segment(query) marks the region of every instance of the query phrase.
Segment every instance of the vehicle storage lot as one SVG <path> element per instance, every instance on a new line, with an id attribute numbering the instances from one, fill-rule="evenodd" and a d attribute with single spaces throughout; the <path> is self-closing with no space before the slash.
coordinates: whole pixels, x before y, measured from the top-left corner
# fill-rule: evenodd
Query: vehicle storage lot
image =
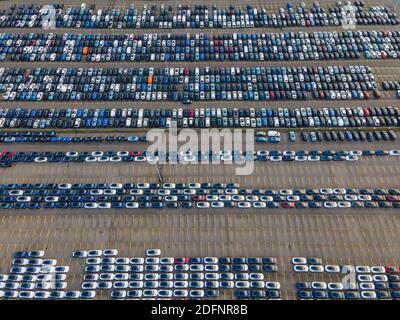
<path id="1" fill-rule="evenodd" d="M 279 281 L 282 285 L 282 298 L 295 299 L 295 281 L 319 281 L 323 276 L 298 275 L 293 272 L 290 260 L 293 256 L 320 257 L 327 263 L 343 265 L 347 264 L 370 265 L 398 265 L 398 230 L 400 223 L 396 216 L 396 211 L 344 211 L 339 213 L 323 210 L 310 212 L 273 210 L 267 213 L 240 211 L 214 211 L 204 212 L 176 210 L 170 211 L 166 210 L 161 212 L 148 211 L 131 213 L 120 211 L 115 214 L 96 213 L 92 214 L 81 214 L 77 212 L 60 212 L 44 211 L 29 215 L 25 212 L 16 212 L 0 217 L 1 269 L 2 274 L 8 270 L 13 251 L 19 250 L 40 249 L 46 251 L 45 258 L 57 258 L 60 264 L 71 266 L 67 277 L 68 285 L 67 290 L 79 289 L 84 265 L 84 260 L 73 259 L 69 256 L 73 250 L 115 248 L 119 250 L 119 256 L 143 256 L 147 248 L 160 248 L 165 256 L 275 256 L 278 260 L 278 273 L 268 274 L 266 281 Z M 324 274 L 325 281 L 338 281 L 337 277 Z M 103 291 L 97 298 L 109 298 L 109 291 Z M 234 290 L 226 290 L 225 298 L 231 298 Z"/>
<path id="2" fill-rule="evenodd" d="M 293 272 L 290 260 L 293 256 L 322 257 L 325 264 L 398 265 L 400 219 L 396 210 L 365 209 L 324 210 L 271 209 L 267 211 L 230 209 L 190 210 L 177 209 L 113 210 L 89 212 L 85 210 L 39 210 L 31 212 L 24 210 L 0 211 L 0 273 L 8 273 L 13 252 L 19 250 L 46 250 L 45 258 L 57 258 L 59 263 L 72 267 L 67 276 L 68 290 L 79 290 L 84 266 L 83 259 L 73 259 L 70 255 L 72 250 L 116 248 L 121 257 L 143 256 L 147 248 L 160 248 L 165 256 L 277 256 L 279 272 L 268 274 L 266 281 L 280 281 L 283 299 L 295 299 L 295 281 L 314 281 L 310 274 L 300 275 Z M 399 187 L 400 165 L 397 157 L 366 157 L 354 163 L 345 162 L 307 163 L 289 162 L 271 163 L 256 163 L 252 176 L 235 176 L 234 167 L 226 165 L 160 165 L 159 170 L 164 182 L 239 182 L 241 187 L 262 188 L 308 188 L 337 187 L 376 188 Z M 156 168 L 148 164 L 110 164 L 20 164 L 1 171 L 0 183 L 96 183 L 159 182 Z M 190 107 L 208 107 L 212 105 L 229 108 L 270 106 L 275 107 L 380 106 L 399 105 L 394 91 L 381 91 L 383 97 L 379 100 L 335 101 L 287 101 L 283 102 L 202 101 L 194 103 Z M 283 133 L 284 141 L 278 144 L 255 144 L 256 150 L 305 150 L 400 149 L 399 142 L 301 142 L 299 134 L 295 143 L 287 142 L 287 134 Z M 0 144 L 1 151 L 46 151 L 145 150 L 149 143 L 42 144 Z M 379 88 L 382 80 L 400 80 L 398 62 L 390 60 L 360 60 L 353 61 L 293 61 L 267 62 L 271 66 L 291 66 L 370 65 Z M 60 102 L 44 101 L 34 105 L 39 108 L 64 107 L 142 107 L 142 102 L 127 101 L 81 102 Z M 192 62 L 168 63 L 168 67 L 241 66 L 261 66 L 266 62 Z M 152 30 L 118 30 L 62 29 L 55 32 L 108 33 L 148 33 Z M 55 67 L 101 67 L 98 63 L 54 63 L 37 63 L 37 66 Z M 152 32 L 201 33 L 229 33 L 233 30 L 157 30 Z M 179 108 L 182 104 L 166 101 L 145 103 L 145 107 L 160 107 Z M 1 102 L 0 107 L 31 107 L 31 102 Z M 366 30 L 399 30 L 400 26 L 369 26 L 360 28 Z M 139 67 L 138 63 L 112 62 L 111 67 Z M 31 67 L 33 64 L 4 62 L 1 67 Z M 97 5 L 121 6 L 128 1 L 101 1 Z M 263 6 L 276 9 L 283 3 L 275 0 Z M 163 66 L 167 64 L 141 62 L 140 67 Z M 325 281 L 341 281 L 335 276 L 324 274 Z M 34 32 L 36 29 L 9 29 L 15 32 Z M 103 291 L 97 298 L 109 299 L 109 291 Z M 226 290 L 223 298 L 233 298 L 233 290 Z M 307 31 L 332 30 L 336 28 L 308 28 Z M 222 1 L 206 1 L 201 3 L 225 5 Z M 26 1 L 2 1 L 1 6 Z M 394 6 L 392 1 L 379 1 L 380 5 Z M 235 32 L 256 32 L 256 29 L 241 29 Z M 69 0 L 67 4 L 80 4 L 81 1 Z M 322 275 L 315 275 L 315 281 L 322 280 Z M 234 0 L 229 3 L 241 5 L 244 3 Z M 262 29 L 271 31 L 282 32 L 278 29 Z M 137 1 L 136 5 L 141 5 L 147 1 Z M 196 3 L 193 1 L 178 1 L 182 3 Z M 321 4 L 334 2 L 319 0 Z M 43 1 L 29 1 L 33 3 L 43 3 Z"/>

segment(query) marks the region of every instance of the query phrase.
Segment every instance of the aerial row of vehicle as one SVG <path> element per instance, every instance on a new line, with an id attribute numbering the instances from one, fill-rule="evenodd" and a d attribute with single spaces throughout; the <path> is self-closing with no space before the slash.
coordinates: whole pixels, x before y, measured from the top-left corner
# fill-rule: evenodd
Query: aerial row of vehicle
<path id="1" fill-rule="evenodd" d="M 110 209 L 183 208 L 187 209 L 192 208 L 202 209 L 215 208 L 267 209 L 282 208 L 286 209 L 303 208 L 313 209 L 324 208 L 328 209 L 365 208 L 400 208 L 400 189 L 362 189 L 346 188 L 296 189 L 269 190 L 257 189 L 239 189 L 237 184 L 213 184 L 207 183 L 175 184 L 171 183 L 157 184 L 142 183 L 122 185 L 118 183 L 108 184 L 64 184 L 44 184 L 0 185 L 0 209 L 37 209 L 41 208 L 50 209 Z"/>
<path id="2" fill-rule="evenodd" d="M 371 131 L 355 130 L 335 131 L 330 128 L 330 130 L 322 131 L 301 131 L 300 135 L 303 142 L 332 141 L 366 141 L 370 142 L 379 141 L 393 141 L 397 139 L 397 134 L 393 129 L 380 131 L 376 130 Z M 255 142 L 260 143 L 277 143 L 281 142 L 281 136 L 280 132 L 274 131 L 256 131 L 255 134 L 256 137 Z M 295 131 L 288 131 L 288 142 L 294 142 L 297 140 Z"/>
<path id="3" fill-rule="evenodd" d="M 15 132 L 0 132 L 0 143 L 64 143 L 125 143 L 148 142 L 147 136 L 121 136 L 117 135 L 111 136 L 67 136 L 45 135 L 46 132 Z M 328 131 L 314 131 L 308 132 L 304 131 L 300 133 L 302 141 L 308 141 L 312 142 L 323 141 L 366 141 L 370 142 L 379 141 L 393 141 L 397 139 L 397 135 L 394 130 L 374 131 L 351 130 L 341 131 L 330 130 Z M 272 135 L 264 132 L 260 133 L 256 132 L 256 138 L 255 142 L 260 143 L 270 142 L 271 143 L 276 143 L 281 141 L 281 137 L 280 133 Z M 296 142 L 296 131 L 288 131 L 288 141 L 292 142 Z"/>
<path id="4" fill-rule="evenodd" d="M 378 284 L 364 283 L 360 283 L 360 289 L 344 290 L 341 282 L 331 283 L 326 284 L 325 282 L 312 283 L 308 282 L 299 282 L 299 285 L 309 287 L 304 289 L 298 290 L 296 294 L 298 299 L 303 300 L 311 300 L 315 299 L 319 300 L 324 299 L 333 299 L 335 300 L 340 299 L 357 300 L 361 299 L 376 300 L 400 300 L 400 290 L 391 290 L 390 285 L 386 283 L 376 283 Z M 318 288 L 314 289 L 312 287 L 313 283 Z M 397 284 L 391 286 L 398 288 Z"/>
<path id="5" fill-rule="evenodd" d="M 341 150 L 337 151 L 331 150 L 317 150 L 307 151 L 301 150 L 297 151 L 289 150 L 282 151 L 272 150 L 261 150 L 252 152 L 246 151 L 246 152 L 222 150 L 218 152 L 211 151 L 207 152 L 198 151 L 198 152 L 187 151 L 183 152 L 169 152 L 125 151 L 83 151 L 79 152 L 75 151 L 61 152 L 0 152 L 0 167 L 9 167 L 17 163 L 68 163 L 75 162 L 100 163 L 137 162 L 142 163 L 147 162 L 151 164 L 164 163 L 180 163 L 185 164 L 208 163 L 210 162 L 214 164 L 223 163 L 229 164 L 233 162 L 246 161 L 269 161 L 273 162 L 288 161 L 308 162 L 327 161 L 358 161 L 360 156 L 400 156 L 400 150 L 353 150 L 349 151 Z"/>
<path id="6" fill-rule="evenodd" d="M 130 100 L 153 101 L 167 100 L 188 103 L 201 100 L 250 100 L 254 101 L 281 100 L 327 99 L 334 100 L 368 99 L 372 90 L 375 98 L 379 98 L 380 94 L 369 66 L 354 66 L 304 67 L 265 67 L 177 68 L 98 68 L 36 68 L 32 69 L 12 68 L 0 68 L 0 89 L 4 101 L 33 101 L 50 100 L 79 101 L 86 100 L 97 101 Z"/>
<path id="7" fill-rule="evenodd" d="M 90 61 L 94 62 L 117 61 L 222 61 L 226 60 L 230 61 L 247 60 L 253 61 L 276 60 L 315 60 L 358 59 L 362 57 L 373 59 L 400 58 L 400 34 L 396 31 L 364 31 L 328 32 L 287 32 L 283 33 L 221 34 L 210 36 L 206 34 L 158 34 L 154 33 L 144 34 L 130 34 L 120 35 L 116 34 L 30 33 L 0 33 L 0 61 Z"/>
<path id="8" fill-rule="evenodd" d="M 249 108 L 245 109 L 231 108 L 161 109 L 106 108 L 86 109 L 30 109 L 26 108 L 0 109 L 0 128 L 47 129 L 63 129 L 72 128 L 76 129 L 95 128 L 169 128 L 173 127 L 182 128 L 239 127 L 246 128 L 304 128 L 308 127 L 317 128 L 337 127 L 342 128 L 350 127 L 354 128 L 369 127 L 398 127 L 400 117 L 400 109 L 396 107 L 369 107 L 313 108 L 309 107 L 297 108 Z M 55 142 L 59 141 L 54 137 Z"/>
<path id="9" fill-rule="evenodd" d="M 69 143 L 126 143 L 147 142 L 146 136 L 122 136 L 118 135 L 108 136 L 58 136 L 54 135 L 50 136 L 29 134 L 30 135 L 0 135 L 0 143 L 60 143 L 64 144 Z M 25 133 L 22 131 L 20 132 L 6 132 L 9 133 Z M 34 132 L 25 132 L 28 133 L 36 133 Z M 39 133 L 46 133 L 44 132 L 36 132 Z"/>
<path id="10" fill-rule="evenodd" d="M 39 28 L 43 26 L 48 27 L 52 26 L 56 28 L 86 28 L 91 29 L 95 28 L 142 29 L 156 28 L 165 29 L 188 28 L 256 28 L 274 27 L 278 28 L 289 27 L 340 26 L 343 20 L 342 12 L 344 3 L 339 2 L 322 8 L 316 0 L 308 10 L 305 3 L 301 2 L 296 8 L 289 2 L 286 7 L 280 7 L 278 12 L 268 13 L 265 7 L 259 6 L 255 7 L 250 5 L 237 7 L 231 5 L 227 8 L 219 8 L 215 5 L 201 5 L 177 4 L 174 10 L 173 5 L 154 5 L 150 6 L 146 4 L 140 8 L 132 4 L 122 10 L 118 7 L 96 9 L 95 5 L 66 7 L 62 4 L 53 4 L 55 18 L 54 25 L 49 24 L 48 19 L 44 19 L 51 9 L 37 5 L 13 5 L 6 9 L 0 10 L 0 28 Z M 371 6 L 364 10 L 364 1 L 355 1 L 353 5 L 356 23 L 360 25 L 396 25 L 400 23 L 395 12 L 384 6 Z"/>

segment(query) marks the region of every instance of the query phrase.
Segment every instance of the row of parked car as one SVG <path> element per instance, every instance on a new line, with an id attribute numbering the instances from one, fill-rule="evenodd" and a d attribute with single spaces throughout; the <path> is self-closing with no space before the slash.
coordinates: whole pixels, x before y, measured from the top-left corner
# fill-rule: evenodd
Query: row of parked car
<path id="1" fill-rule="evenodd" d="M 310 288 L 298 290 L 296 294 L 298 299 L 302 300 L 319 299 L 339 299 L 341 300 L 346 299 L 353 300 L 357 299 L 380 300 L 400 300 L 400 290 L 390 290 L 390 286 L 384 283 L 376 285 L 368 283 L 360 283 L 360 290 L 348 290 L 340 289 L 344 286 L 339 282 L 332 282 L 327 284 L 324 282 L 315 282 L 311 283 L 307 282 L 299 282 L 303 286 L 308 286 Z M 312 285 L 318 287 L 318 289 L 311 289 Z M 398 288 L 397 284 L 395 287 Z"/>
<path id="2" fill-rule="evenodd" d="M 67 143 L 127 143 L 146 142 L 147 140 L 146 136 L 121 136 L 117 135 L 109 136 L 47 136 L 39 135 L 41 136 L 34 135 L 2 136 L 0 134 L 0 143 L 60 143 L 64 144 Z M 24 133 L 23 131 L 21 132 L 9 132 L 12 133 Z"/>
<path id="3" fill-rule="evenodd" d="M 309 107 L 297 108 L 246 108 L 241 109 L 235 108 L 159 109 L 148 109 L 118 108 L 108 109 L 104 108 L 90 109 L 31 109 L 26 108 L 0 109 L 0 128 L 46 129 L 89 128 L 169 128 L 173 127 L 184 128 L 235 127 L 270 128 L 294 128 L 313 127 L 317 128 L 334 127 L 344 128 L 349 127 L 395 127 L 399 126 L 400 110 L 396 107 L 369 107 L 313 108 Z"/>
<path id="4" fill-rule="evenodd" d="M 331 130 L 333 131 L 301 132 L 301 140 L 305 142 L 308 141 L 312 142 L 323 141 L 365 141 L 369 142 L 382 141 L 393 141 L 397 139 L 397 135 L 395 131 L 391 130 L 385 131 L 376 131 L 378 130 L 370 131 L 361 131 L 347 130 L 343 132 L 341 131 L 337 131 Z"/>
<path id="5" fill-rule="evenodd" d="M 353 150 L 349 151 L 341 150 L 336 151 L 332 150 L 317 150 L 307 151 L 301 150 L 297 151 L 291 150 L 280 151 L 274 150 L 261 150 L 252 152 L 246 151 L 246 152 L 223 150 L 218 152 L 211 151 L 207 152 L 198 151 L 198 152 L 187 151 L 183 152 L 162 152 L 120 151 L 97 151 L 89 152 L 85 151 L 79 152 L 75 151 L 63 152 L 0 152 L 0 164 L 33 163 L 68 163 L 72 162 L 103 163 L 109 162 L 113 163 L 122 162 L 147 162 L 151 164 L 162 163 L 200 163 L 204 162 L 221 163 L 225 163 L 229 164 L 233 162 L 248 161 L 268 161 L 272 162 L 289 161 L 307 162 L 328 161 L 358 161 L 360 156 L 400 156 L 400 150 Z"/>
<path id="6" fill-rule="evenodd" d="M 0 184 L 0 190 L 12 190 L 16 189 L 20 190 L 31 189 L 56 189 L 60 190 L 77 189 L 94 189 L 98 188 L 115 189 L 122 189 L 123 194 L 127 190 L 136 189 L 149 190 L 142 192 L 147 193 L 154 189 L 200 189 L 200 192 L 207 192 L 203 190 L 224 189 L 237 189 L 241 186 L 237 183 L 215 183 L 213 184 L 208 182 L 198 183 L 162 183 L 149 183 L 144 182 L 136 184 L 130 183 L 123 184 L 119 183 L 97 184 L 74 184 L 62 183 L 58 184 L 54 183 L 46 184 Z M 255 194 L 264 193 L 268 195 L 273 195 L 277 194 L 286 195 L 296 194 L 294 195 L 309 194 L 322 194 L 326 195 L 337 194 L 352 194 L 357 193 L 366 194 L 389 195 L 400 195 L 400 189 L 386 189 L 382 188 L 374 189 L 365 189 L 349 188 L 345 189 L 341 188 L 322 188 L 320 189 L 253 189 L 239 189 L 239 194 L 245 194 L 248 192 Z M 85 195 L 88 192 L 83 191 Z"/>
<path id="7" fill-rule="evenodd" d="M 337 208 L 341 209 L 350 208 L 400 208 L 400 191 L 396 189 L 362 189 L 346 188 L 296 189 L 269 190 L 257 189 L 240 189 L 237 184 L 213 184 L 208 183 L 176 184 L 171 183 L 157 184 L 142 183 L 136 184 L 71 184 L 65 183 L 61 184 L 48 184 L 0 185 L 0 209 L 37 209 L 41 208 L 52 209 L 109 209 L 182 208 L 196 208 L 200 209 L 215 208 L 237 208 L 246 209 L 257 208 L 261 209 L 274 208 L 325 208 L 330 209 Z"/>
<path id="8" fill-rule="evenodd" d="M 288 32 L 282 33 L 222 34 L 210 36 L 206 34 L 159 34 L 155 33 L 143 34 L 81 34 L 67 33 L 63 34 L 49 33 L 0 33 L 0 61 L 90 61 L 94 62 L 127 61 L 227 61 L 249 60 L 253 61 L 276 60 L 315 60 L 358 59 L 362 57 L 370 59 L 400 58 L 400 37 L 398 31 L 364 31 L 324 32 Z"/>
<path id="9" fill-rule="evenodd" d="M 343 20 L 342 12 L 344 4 L 340 3 L 324 7 L 320 6 L 319 2 L 314 2 L 308 10 L 302 1 L 296 8 L 289 2 L 286 7 L 280 7 L 278 12 L 272 12 L 268 13 L 265 7 L 247 5 L 238 7 L 230 5 L 229 8 L 219 8 L 215 5 L 201 5 L 179 4 L 174 7 L 170 5 L 145 5 L 139 8 L 132 4 L 128 7 L 122 8 L 101 8 L 96 10 L 95 5 L 66 7 L 62 4 L 53 4 L 53 11 L 37 5 L 13 5 L 0 11 L 0 28 L 38 28 L 43 26 L 47 27 L 51 26 L 47 19 L 42 19 L 50 12 L 55 14 L 55 28 L 96 28 L 141 29 L 156 28 L 165 29 L 188 28 L 256 28 L 274 27 L 278 28 L 289 27 L 340 26 Z M 387 7 L 381 6 L 371 6 L 366 10 L 362 1 L 355 1 L 353 5 L 357 25 L 396 25 L 400 22 L 395 13 Z"/>
<path id="10" fill-rule="evenodd" d="M 150 109 L 144 108 L 95 108 L 91 109 L 85 108 L 53 108 L 49 109 L 45 108 L 28 108 L 24 107 L 6 108 L 0 108 L 0 117 L 4 119 L 36 119 L 49 118 L 72 119 L 81 118 L 85 120 L 88 118 L 120 118 L 124 119 L 128 118 L 137 119 L 142 118 L 154 119 L 162 117 L 175 119 L 192 118 L 202 118 L 209 117 L 213 118 L 250 117 L 275 118 L 308 117 L 320 116 L 333 117 L 354 117 L 385 116 L 400 117 L 400 109 L 396 106 L 389 106 L 387 107 L 324 107 L 320 108 L 308 107 L 295 107 L 291 108 L 283 107 L 274 108 L 270 107 L 254 108 L 255 107 L 232 108 L 211 107 L 199 108 L 174 108 L 170 109 L 164 108 L 154 108 Z M 10 136 L 14 134 L 10 132 L 0 132 L 0 136 Z"/>
<path id="11" fill-rule="evenodd" d="M 311 98 L 316 99 L 346 100 L 350 99 L 368 99 L 372 91 L 376 99 L 380 97 L 371 69 L 367 66 L 354 66 L 304 67 L 260 67 L 182 68 L 110 68 L 106 69 L 100 68 L 41 68 L 29 69 L 15 68 L 11 69 L 0 68 L 0 90 L 3 100 L 10 101 L 72 100 L 70 101 L 93 100 L 99 101 L 130 100 L 157 101 L 161 100 L 178 101 L 185 103 L 190 103 L 194 100 L 261 100 L 303 100 Z"/>
<path id="12" fill-rule="evenodd" d="M 143 153 L 138 151 L 111 151 L 77 152 L 73 151 L 67 152 L 19 152 L 15 153 L 9 152 L 0 152 L 0 168 L 10 167 L 18 163 L 81 163 L 85 162 L 90 163 L 104 163 L 135 162 L 142 163 L 146 162 L 152 164 L 163 163 L 167 164 L 170 163 L 193 164 L 197 163 L 230 164 L 234 162 L 249 161 L 268 161 L 272 162 L 291 161 L 306 162 L 329 161 L 358 161 L 360 156 L 365 154 L 369 156 L 374 155 L 383 156 L 385 155 L 400 156 L 400 150 L 392 150 L 388 151 L 382 150 L 375 151 L 369 150 L 338 151 L 336 152 L 331 150 L 321 151 L 271 151 L 263 150 L 256 153 L 243 152 L 203 152 L 193 153 L 189 151 L 183 154 L 158 152 L 157 155 L 143 155 Z"/>

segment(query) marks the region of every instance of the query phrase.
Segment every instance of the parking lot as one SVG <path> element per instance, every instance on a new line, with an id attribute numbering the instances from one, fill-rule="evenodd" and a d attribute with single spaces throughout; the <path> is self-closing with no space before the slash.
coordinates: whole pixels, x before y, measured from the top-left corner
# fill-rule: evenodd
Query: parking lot
<path id="1" fill-rule="evenodd" d="M 272 211 L 267 213 L 249 212 L 187 212 L 186 211 L 159 212 L 102 214 L 103 213 L 83 214 L 74 212 L 62 213 L 42 212 L 33 214 L 15 213 L 1 217 L 1 271 L 6 272 L 10 264 L 12 253 L 17 250 L 40 249 L 46 251 L 45 258 L 57 258 L 62 265 L 69 265 L 71 269 L 67 278 L 68 290 L 79 289 L 83 270 L 83 261 L 70 258 L 70 252 L 80 249 L 117 248 L 120 256 L 142 256 L 147 248 L 158 247 L 167 256 L 244 256 L 275 256 L 278 260 L 278 274 L 271 274 L 268 280 L 282 283 L 282 298 L 295 299 L 294 283 L 298 281 L 313 281 L 314 277 L 309 275 L 299 275 L 292 271 L 290 261 L 292 256 L 321 257 L 327 263 L 344 265 L 348 264 L 367 265 L 398 265 L 397 253 L 398 249 L 397 242 L 399 222 L 395 212 L 367 211 L 360 213 L 353 211 L 337 213 L 324 210 L 312 213 Z M 109 297 L 109 292 L 103 291 L 100 295 L 101 299 Z M 225 291 L 225 298 L 232 298 L 232 290 Z M 321 275 L 316 275 L 315 281 L 321 280 Z"/>
<path id="2" fill-rule="evenodd" d="M 294 273 L 290 259 L 295 256 L 320 257 L 325 264 L 351 265 L 400 265 L 398 257 L 400 221 L 397 208 L 299 209 L 250 209 L 228 208 L 200 210 L 196 208 L 186 210 L 181 208 L 157 210 L 152 208 L 143 210 L 111 209 L 105 211 L 80 209 L 51 210 L 42 208 L 38 210 L 0 210 L 0 273 L 8 273 L 14 251 L 22 250 L 45 250 L 45 258 L 56 258 L 59 264 L 71 266 L 67 276 L 67 290 L 81 290 L 84 259 L 71 258 L 71 251 L 79 250 L 116 248 L 120 257 L 142 257 L 148 248 L 160 248 L 163 256 L 257 256 L 272 256 L 277 258 L 278 272 L 266 274 L 265 281 L 280 281 L 282 299 L 296 299 L 295 283 L 299 281 L 312 281 L 341 282 L 341 275 L 300 273 Z M 181 183 L 203 182 L 218 183 L 237 182 L 243 188 L 281 189 L 288 188 L 397 188 L 400 175 L 400 164 L 397 157 L 383 156 L 370 156 L 351 162 L 255 162 L 253 172 L 246 176 L 235 175 L 236 165 L 213 164 L 203 165 L 160 164 L 156 166 L 145 163 L 19 163 L 12 167 L 0 169 L 0 184 L 31 183 Z M 400 66 L 398 60 L 371 60 L 362 58 L 357 60 L 283 61 L 253 61 L 137 62 L 117 61 L 101 63 L 97 62 L 1 62 L 0 67 L 9 68 L 57 67 L 74 68 L 140 68 L 161 67 L 197 68 L 244 67 L 335 66 L 370 65 L 378 88 L 382 95 L 381 99 L 357 100 L 257 101 L 195 101 L 189 106 L 173 101 L 0 101 L 0 108 L 132 108 L 185 108 L 219 107 L 228 109 L 249 107 L 296 108 L 357 107 L 400 106 L 396 91 L 383 91 L 381 81 L 399 81 Z M 383 150 L 400 150 L 400 141 L 300 141 L 300 128 L 296 128 L 296 142 L 289 142 L 286 131 L 282 131 L 282 140 L 279 144 L 255 143 L 255 150 Z M 0 151 L 18 152 L 115 151 L 145 151 L 150 142 L 126 142 L 94 143 L 1 143 Z M 87 29 L 61 28 L 50 31 L 57 33 L 107 34 L 146 33 L 196 33 L 217 34 L 267 32 L 343 30 L 337 27 L 316 27 L 310 28 L 286 27 L 282 29 L 270 28 L 210 29 Z M 59 133 L 62 136 L 80 136 L 145 135 L 146 130 L 117 129 L 88 130 L 84 132 Z M 400 25 L 357 26 L 360 30 L 385 30 L 400 31 Z M 250 1 L 249 4 L 261 5 L 271 11 L 287 4 L 276 0 L 266 3 Z M 96 7 L 124 7 L 127 1 L 101 1 L 96 2 Z M 36 28 L 5 28 L 2 32 L 28 33 L 43 31 Z M 387 0 L 379 2 L 368 0 L 367 5 L 386 5 L 393 9 L 393 1 Z M 97 299 L 110 299 L 110 291 L 98 291 Z M 223 290 L 223 299 L 234 299 L 234 290 Z M 14 3 L 18 5 L 27 1 L 1 1 L 0 9 Z M 204 0 L 204 4 L 226 6 L 225 2 Z M 234 0 L 228 3 L 244 8 L 244 3 Z M 65 5 L 80 5 L 81 1 L 70 0 Z M 142 7 L 147 1 L 135 1 L 136 7 Z M 320 0 L 321 5 L 335 3 L 331 1 Z M 179 1 L 183 4 L 198 4 L 193 1 Z M 28 3 L 44 3 L 32 0 Z"/>

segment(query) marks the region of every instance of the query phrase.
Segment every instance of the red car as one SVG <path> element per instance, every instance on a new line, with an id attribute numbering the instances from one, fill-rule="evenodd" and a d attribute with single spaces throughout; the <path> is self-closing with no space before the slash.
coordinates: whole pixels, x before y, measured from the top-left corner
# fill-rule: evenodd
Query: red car
<path id="1" fill-rule="evenodd" d="M 386 198 L 387 201 L 396 202 L 398 202 L 400 199 L 400 197 L 395 195 L 387 195 Z"/>
<path id="2" fill-rule="evenodd" d="M 385 269 L 386 273 L 395 273 L 399 272 L 397 267 L 393 266 L 385 266 Z"/>
<path id="3" fill-rule="evenodd" d="M 283 202 L 282 204 L 281 202 L 281 207 L 284 208 L 295 208 L 295 203 L 291 202 Z"/>
<path id="4" fill-rule="evenodd" d="M 274 91 L 270 91 L 270 98 L 271 100 L 275 100 L 275 92 Z"/>
<path id="5" fill-rule="evenodd" d="M 196 195 L 192 196 L 192 201 L 205 201 L 206 197 L 205 195 Z"/>
<path id="6" fill-rule="evenodd" d="M 174 258 L 174 263 L 177 264 L 185 264 L 189 263 L 189 258 L 187 257 L 178 257 Z"/>

